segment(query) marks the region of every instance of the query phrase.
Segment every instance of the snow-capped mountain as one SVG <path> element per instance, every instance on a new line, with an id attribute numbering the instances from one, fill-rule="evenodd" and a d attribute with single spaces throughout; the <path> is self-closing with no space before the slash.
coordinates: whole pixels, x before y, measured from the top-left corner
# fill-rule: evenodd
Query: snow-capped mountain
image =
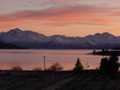
<path id="1" fill-rule="evenodd" d="M 47 37 L 41 34 L 35 33 L 37 32 L 28 31 L 24 31 L 18 28 L 16 28 L 11 30 L 7 32 L 5 32 L 0 34 L 0 39 L 5 42 L 7 43 L 11 43 L 22 42 L 20 43 L 27 42 L 34 42 L 42 40 Z"/>
<path id="2" fill-rule="evenodd" d="M 8 44 L 12 44 L 18 46 L 24 47 L 28 47 L 29 45 L 29 47 L 34 46 L 33 44 L 37 43 L 45 39 L 46 37 L 46 36 L 35 32 L 29 31 L 24 31 L 18 28 L 14 28 L 16 29 L 13 29 L 7 32 L 4 32 L 0 33 L 0 41 Z"/>
<path id="3" fill-rule="evenodd" d="M 110 33 L 104 32 L 106 33 L 97 33 L 93 35 L 89 35 L 84 37 L 68 37 L 60 35 L 46 36 L 42 34 L 35 32 L 29 31 L 25 31 L 18 28 L 14 28 L 16 29 L 9 30 L 8 32 L 1 32 L 0 35 L 0 44 L 2 43 L 18 46 L 16 47 L 29 48 L 38 48 L 55 49 L 74 49 L 91 48 L 120 48 L 120 36 L 115 36 Z"/>

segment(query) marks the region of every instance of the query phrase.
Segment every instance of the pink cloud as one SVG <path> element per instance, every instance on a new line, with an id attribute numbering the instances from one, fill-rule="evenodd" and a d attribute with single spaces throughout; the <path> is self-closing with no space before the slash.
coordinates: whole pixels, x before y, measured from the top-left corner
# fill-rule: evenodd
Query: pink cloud
<path id="1" fill-rule="evenodd" d="M 53 8 L 40 11 L 25 11 L 17 12 L 12 14 L 1 16 L 0 15 L 0 19 L 1 21 L 18 20 L 30 20 L 28 19 L 33 20 L 45 20 L 54 21 L 52 22 L 56 21 L 56 23 L 60 23 L 58 22 L 62 23 L 69 22 L 67 23 L 73 22 L 77 22 L 81 21 L 79 22 L 91 21 L 102 22 L 102 18 L 98 16 L 100 16 L 100 15 L 105 13 L 109 11 L 109 9 L 105 9 L 96 7 L 88 6 L 80 5 L 82 6 L 71 7 L 57 8 Z M 104 20 L 105 22 L 105 17 Z"/>

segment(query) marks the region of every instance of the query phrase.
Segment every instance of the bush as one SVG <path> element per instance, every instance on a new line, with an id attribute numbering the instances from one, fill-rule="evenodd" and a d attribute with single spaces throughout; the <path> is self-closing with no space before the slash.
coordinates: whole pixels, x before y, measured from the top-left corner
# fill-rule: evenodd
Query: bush
<path id="1" fill-rule="evenodd" d="M 52 65 L 47 69 L 50 71 L 62 71 L 63 69 L 63 68 L 60 64 L 56 62 L 56 63 Z"/>
<path id="2" fill-rule="evenodd" d="M 32 71 L 42 71 L 42 68 L 38 67 L 37 68 L 33 68 Z"/>
<path id="3" fill-rule="evenodd" d="M 14 66 L 14 68 L 13 66 L 11 70 L 14 71 L 23 71 L 22 67 L 18 66 Z"/>

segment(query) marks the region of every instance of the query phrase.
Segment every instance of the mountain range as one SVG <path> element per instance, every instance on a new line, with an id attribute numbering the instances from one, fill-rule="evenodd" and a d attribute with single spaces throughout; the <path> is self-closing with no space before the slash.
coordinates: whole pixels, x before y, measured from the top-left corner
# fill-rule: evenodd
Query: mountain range
<path id="1" fill-rule="evenodd" d="M 12 29 L 7 32 L 1 32 L 0 35 L 0 48 L 3 49 L 104 49 L 102 48 L 111 49 L 120 49 L 120 36 L 116 36 L 112 34 L 107 32 L 101 33 L 97 33 L 93 35 L 89 35 L 84 37 L 69 37 L 60 35 L 46 36 L 46 35 L 31 31 L 25 31 L 21 29 L 17 28 L 13 29 Z"/>

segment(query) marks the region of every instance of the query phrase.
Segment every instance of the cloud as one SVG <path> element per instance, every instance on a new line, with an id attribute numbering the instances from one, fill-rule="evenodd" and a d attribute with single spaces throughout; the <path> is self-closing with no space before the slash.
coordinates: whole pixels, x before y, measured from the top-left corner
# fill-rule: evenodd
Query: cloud
<path id="1" fill-rule="evenodd" d="M 16 27 L 21 27 L 34 30 L 39 29 L 44 32 L 47 33 L 52 33 L 56 31 L 60 33 L 62 28 L 62 32 L 64 33 L 65 29 L 68 34 L 67 30 L 71 30 L 71 34 L 72 33 L 75 31 L 71 29 L 77 29 L 77 31 L 82 30 L 86 30 L 86 33 L 90 31 L 94 31 L 94 32 L 101 29 L 101 31 L 107 30 L 110 29 L 114 31 L 113 28 L 119 28 L 120 16 L 120 1 L 118 0 L 0 0 L 0 29 L 4 29 L 3 30 Z"/>
<path id="2" fill-rule="evenodd" d="M 110 21 L 105 15 L 110 11 L 109 9 L 105 9 L 100 7 L 85 5 L 82 5 L 78 6 L 68 6 L 60 8 L 51 8 L 43 10 L 38 10 L 34 11 L 36 10 L 30 11 L 23 11 L 10 14 L 2 16 L 1 14 L 0 19 L 0 21 L 14 21 L 18 20 L 16 21 L 27 20 L 34 20 L 32 21 L 38 20 L 42 21 L 46 24 L 53 25 L 59 25 L 59 26 L 71 24 L 91 24 L 100 25 L 104 24 L 102 25 L 109 23 Z"/>

